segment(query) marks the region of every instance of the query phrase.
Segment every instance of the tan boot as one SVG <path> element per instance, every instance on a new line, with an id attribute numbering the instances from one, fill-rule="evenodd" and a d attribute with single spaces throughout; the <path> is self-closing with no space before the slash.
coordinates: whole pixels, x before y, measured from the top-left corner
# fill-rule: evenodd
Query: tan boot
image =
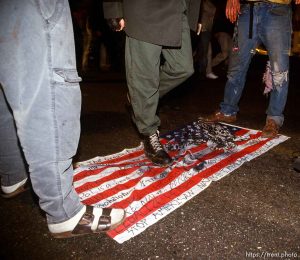
<path id="1" fill-rule="evenodd" d="M 262 137 L 267 138 L 272 138 L 276 137 L 279 131 L 279 127 L 280 128 L 275 121 L 276 120 L 271 119 L 267 119 L 266 123 L 262 131 Z"/>

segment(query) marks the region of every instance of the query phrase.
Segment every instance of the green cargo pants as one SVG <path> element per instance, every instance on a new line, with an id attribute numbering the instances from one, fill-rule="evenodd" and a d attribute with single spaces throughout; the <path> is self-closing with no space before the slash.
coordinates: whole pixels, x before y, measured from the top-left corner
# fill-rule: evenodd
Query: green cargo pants
<path id="1" fill-rule="evenodd" d="M 125 58 L 126 74 L 128 88 L 132 107 L 134 114 L 133 119 L 140 133 L 144 135 L 150 135 L 156 132 L 160 124 L 160 120 L 156 113 L 160 96 L 161 97 L 180 84 L 192 75 L 194 71 L 193 66 L 192 49 L 191 44 L 190 31 L 186 15 L 183 15 L 182 38 L 182 44 L 180 48 L 170 48 L 141 41 L 126 36 Z M 161 65 L 161 53 L 166 61 Z"/>

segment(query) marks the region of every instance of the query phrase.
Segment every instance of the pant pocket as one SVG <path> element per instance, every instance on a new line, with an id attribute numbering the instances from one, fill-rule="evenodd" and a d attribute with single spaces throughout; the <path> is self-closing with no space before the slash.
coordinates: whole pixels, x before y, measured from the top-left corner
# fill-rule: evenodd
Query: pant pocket
<path id="1" fill-rule="evenodd" d="M 248 13 L 249 13 L 250 8 L 249 5 L 250 4 L 241 4 L 240 11 L 240 15 L 244 15 Z"/>
<path id="2" fill-rule="evenodd" d="M 290 15 L 290 6 L 286 4 L 273 4 L 271 10 L 270 9 L 270 14 L 276 16 L 286 16 Z"/>
<path id="3" fill-rule="evenodd" d="M 75 155 L 78 145 L 79 138 L 80 134 L 80 122 L 81 100 L 81 93 L 79 83 L 81 79 L 78 75 L 76 69 L 63 69 L 59 68 L 54 70 L 54 104 L 55 118 L 57 130 L 57 136 L 58 150 L 59 160 L 65 160 L 71 158 Z"/>

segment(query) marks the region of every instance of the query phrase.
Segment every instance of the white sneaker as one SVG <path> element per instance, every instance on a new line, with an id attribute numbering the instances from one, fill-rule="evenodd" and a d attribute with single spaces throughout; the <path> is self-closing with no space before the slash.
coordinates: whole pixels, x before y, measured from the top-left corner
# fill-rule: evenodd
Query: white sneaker
<path id="1" fill-rule="evenodd" d="M 12 198 L 23 192 L 27 190 L 27 188 L 25 186 L 26 183 L 28 178 L 25 178 L 25 179 L 13 185 L 9 186 L 5 186 L 1 185 L 1 188 L 2 192 L 1 196 L 5 198 Z"/>
<path id="2" fill-rule="evenodd" d="M 216 79 L 219 77 L 212 72 L 207 74 L 206 73 L 206 77 L 210 79 Z"/>

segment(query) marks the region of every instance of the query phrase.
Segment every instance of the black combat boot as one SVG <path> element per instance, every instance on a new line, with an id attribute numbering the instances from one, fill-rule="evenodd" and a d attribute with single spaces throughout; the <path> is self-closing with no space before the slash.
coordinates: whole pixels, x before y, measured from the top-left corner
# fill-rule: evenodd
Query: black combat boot
<path id="1" fill-rule="evenodd" d="M 164 149 L 162 145 L 159 140 L 159 133 L 157 130 L 157 132 L 149 136 L 144 136 L 143 138 L 144 150 L 147 157 L 155 164 L 161 166 L 166 166 L 172 163 L 172 159 Z"/>

